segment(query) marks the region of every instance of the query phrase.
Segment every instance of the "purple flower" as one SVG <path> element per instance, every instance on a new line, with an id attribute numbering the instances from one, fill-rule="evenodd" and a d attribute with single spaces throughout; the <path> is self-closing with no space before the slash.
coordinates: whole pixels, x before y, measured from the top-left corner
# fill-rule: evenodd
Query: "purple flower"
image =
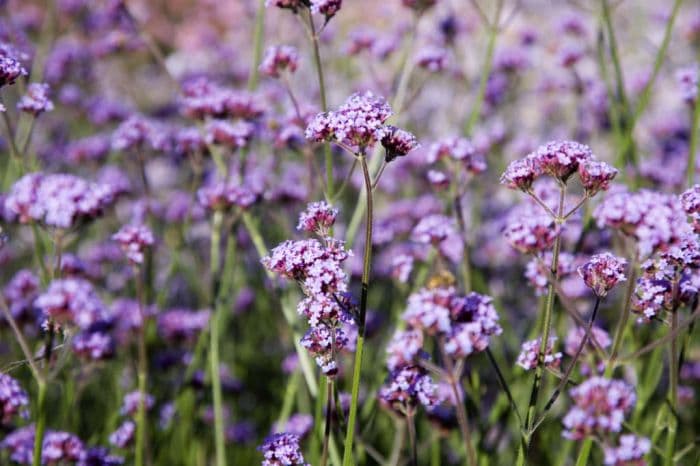
<path id="1" fill-rule="evenodd" d="M 48 96 L 49 92 L 49 85 L 41 83 L 33 83 L 28 86 L 26 94 L 18 101 L 17 108 L 22 111 L 31 114 L 35 117 L 42 113 L 54 110 L 54 106 Z"/>
<path id="2" fill-rule="evenodd" d="M 592 256 L 588 262 L 578 268 L 578 272 L 585 283 L 599 298 L 604 298 L 611 289 L 618 283 L 626 280 L 624 272 L 627 261 L 608 253 L 603 253 Z"/>
<path id="3" fill-rule="evenodd" d="M 521 347 L 521 351 L 517 359 L 517 364 L 525 370 L 530 370 L 534 369 L 538 366 L 539 356 L 542 341 L 541 337 L 536 339 L 524 342 Z M 549 337 L 547 346 L 543 358 L 544 367 L 554 368 L 558 368 L 561 362 L 562 354 L 561 352 L 554 352 L 554 348 L 557 338 L 555 337 Z"/>
<path id="4" fill-rule="evenodd" d="M 334 224 L 339 211 L 324 201 L 320 201 L 309 204 L 304 212 L 300 214 L 297 230 L 315 233 L 320 236 L 324 237 L 329 230 Z"/>
<path id="5" fill-rule="evenodd" d="M 379 394 L 380 401 L 389 408 L 404 414 L 408 411 L 412 411 L 420 404 L 427 408 L 437 405 L 440 401 L 437 395 L 437 387 L 425 370 L 418 366 L 408 366 L 396 370 L 391 373 L 388 382 L 380 389 Z"/>
<path id="6" fill-rule="evenodd" d="M 98 162 L 104 160 L 109 154 L 111 147 L 111 141 L 109 137 L 103 134 L 98 134 L 86 137 L 70 143 L 65 149 L 65 156 L 66 160 L 72 163 L 79 164 L 86 162 Z"/>
<path id="7" fill-rule="evenodd" d="M 411 239 L 415 242 L 425 244 L 432 244 L 437 245 L 450 238 L 454 237 L 456 233 L 456 227 L 454 219 L 440 214 L 434 214 L 422 218 L 414 228 L 411 233 Z"/>
<path id="8" fill-rule="evenodd" d="M 312 13 L 316 14 L 320 14 L 324 15 L 327 21 L 337 13 L 341 8 L 342 4 L 342 0 L 310 0 L 310 9 Z"/>
<path id="9" fill-rule="evenodd" d="M 0 373 L 0 425 L 7 424 L 16 416 L 27 417 L 27 413 L 26 408 L 29 404 L 27 392 L 20 386 L 18 381 L 6 374 Z"/>
<path id="10" fill-rule="evenodd" d="M 539 172 L 548 174 L 553 177 L 566 181 L 578 168 L 579 164 L 594 157 L 589 147 L 579 143 L 571 141 L 552 141 L 540 147 L 534 152 L 526 156 L 532 159 L 535 166 Z"/>
<path id="11" fill-rule="evenodd" d="M 65 462 L 74 462 L 80 460 L 85 451 L 83 444 L 77 436 L 66 432 L 58 432 L 48 431 L 45 435 L 43 441 L 42 458 L 42 462 L 50 464 Z"/>
<path id="12" fill-rule="evenodd" d="M 444 158 L 448 157 L 462 163 L 468 172 L 474 174 L 478 174 L 484 172 L 487 168 L 486 163 L 482 156 L 478 153 L 471 141 L 465 138 L 455 137 L 451 137 L 432 144 L 429 149 L 426 157 L 428 163 L 432 164 Z"/>
<path id="13" fill-rule="evenodd" d="M 144 251 L 155 243 L 154 237 L 150 229 L 144 225 L 125 225 L 116 233 L 112 236 L 112 240 L 116 241 L 120 246 L 122 250 L 130 262 L 135 265 L 142 265 L 144 258 Z"/>
<path id="14" fill-rule="evenodd" d="M 539 172 L 531 158 L 525 158 L 521 159 L 518 159 L 510 163 L 500 179 L 501 183 L 512 189 L 518 189 L 524 191 L 528 191 L 532 186 L 533 181 L 539 176 Z"/>
<path id="15" fill-rule="evenodd" d="M 199 78 L 186 83 L 183 87 L 183 95 L 181 99 L 181 104 L 183 112 L 187 117 L 202 120 L 207 117 L 222 118 L 240 118 L 246 120 L 255 120 L 264 114 L 264 108 L 254 95 L 244 91 L 236 91 L 218 86 L 205 78 Z"/>
<path id="16" fill-rule="evenodd" d="M 19 61 L 10 56 L 0 54 L 0 88 L 5 86 L 14 84 L 17 78 L 21 76 L 26 76 L 27 72 Z"/>
<path id="17" fill-rule="evenodd" d="M 564 343 L 565 345 L 565 353 L 570 356 L 574 356 L 578 350 L 586 334 L 585 328 L 580 327 L 574 327 L 569 330 Z M 599 345 L 602 348 L 608 348 L 611 344 L 611 340 L 607 331 L 595 326 L 591 328 L 591 335 Z M 590 338 L 589 339 L 587 344 L 588 348 L 594 346 Z M 583 351 L 585 355 L 586 350 L 585 346 Z"/>
<path id="18" fill-rule="evenodd" d="M 421 355 L 424 339 L 422 331 L 413 329 L 407 330 L 397 330 L 387 346 L 387 366 L 390 371 L 394 371 L 402 367 L 415 365 L 417 358 Z"/>
<path id="19" fill-rule="evenodd" d="M 158 330 L 164 339 L 175 342 L 184 340 L 187 341 L 192 341 L 202 330 L 208 326 L 211 312 L 207 310 L 194 311 L 183 309 L 173 309 L 159 314 L 158 319 Z"/>
<path id="20" fill-rule="evenodd" d="M 259 69 L 262 74 L 269 77 L 276 78 L 280 78 L 280 72 L 287 71 L 294 73 L 297 69 L 299 57 L 296 47 L 283 45 L 272 46 L 267 49 L 265 56 L 260 65 Z"/>
<path id="21" fill-rule="evenodd" d="M 127 448 L 133 442 L 136 429 L 136 426 L 134 422 L 130 420 L 126 420 L 109 436 L 109 443 L 118 448 Z"/>
<path id="22" fill-rule="evenodd" d="M 233 123 L 222 120 L 213 120 L 206 125 L 206 134 L 205 139 L 208 144 L 216 144 L 225 146 L 233 150 L 236 150 L 245 147 L 251 139 L 254 133 L 254 126 L 250 123 L 243 121 L 237 121 Z"/>
<path id="23" fill-rule="evenodd" d="M 323 374 L 329 377 L 335 376 L 338 372 L 338 367 L 335 355 L 346 346 L 348 341 L 343 330 L 339 328 L 331 327 L 323 324 L 319 324 L 310 328 L 306 333 L 300 342 L 302 346 L 308 350 L 310 354 L 314 357 Z"/>
<path id="24" fill-rule="evenodd" d="M 550 216 L 538 215 L 523 218 L 520 220 L 509 223 L 504 230 L 504 234 L 507 240 L 512 247 L 525 254 L 532 254 L 544 251 L 551 248 L 560 232 L 560 227 Z"/>
<path id="25" fill-rule="evenodd" d="M 37 313 L 34 302 L 40 291 L 40 282 L 38 277 L 32 272 L 26 269 L 22 269 L 17 272 L 5 287 L 4 292 L 4 296 L 13 318 L 17 321 L 23 323 L 36 323 Z"/>
<path id="26" fill-rule="evenodd" d="M 95 218 L 114 202 L 114 194 L 111 187 L 103 184 L 91 183 L 72 175 L 64 174 L 53 174 L 31 173 L 22 177 L 14 184 L 5 200 L 5 209 L 21 223 L 28 223 L 33 220 L 42 222 L 49 226 L 66 229 L 73 227 L 80 221 Z"/>
<path id="27" fill-rule="evenodd" d="M 260 466 L 308 466 L 304 459 L 300 446 L 300 440 L 299 436 L 289 433 L 279 433 L 266 438 L 262 445 L 257 448 L 262 453 L 264 458 Z"/>
<path id="28" fill-rule="evenodd" d="M 302 439 L 308 435 L 312 431 L 314 423 L 313 415 L 298 413 L 289 417 L 283 429 L 278 429 L 277 432 L 284 432 L 295 435 Z"/>
<path id="29" fill-rule="evenodd" d="M 144 406 L 146 411 L 150 410 L 154 405 L 154 399 L 152 395 L 148 394 L 143 397 L 140 391 L 132 391 L 124 396 L 122 405 L 120 409 L 120 415 L 125 416 L 135 416 L 138 411 L 141 400 L 144 399 Z"/>
<path id="30" fill-rule="evenodd" d="M 408 299 L 407 308 L 402 318 L 409 323 L 412 328 L 420 329 L 430 335 L 443 334 L 449 333 L 451 329 L 451 309 L 456 295 L 454 288 L 435 288 L 431 289 L 423 289 L 410 295 Z"/>
<path id="31" fill-rule="evenodd" d="M 417 66 L 431 72 L 436 73 L 442 71 L 446 66 L 448 57 L 447 52 L 443 47 L 423 47 L 417 54 L 415 58 L 415 62 Z"/>
<path id="32" fill-rule="evenodd" d="M 547 291 L 547 287 L 549 283 L 549 268 L 551 263 L 552 253 L 548 251 L 543 254 L 541 258 L 535 257 L 530 260 L 526 266 L 525 276 L 528 280 L 529 284 L 534 287 L 536 296 L 543 296 Z M 575 264 L 579 259 L 567 252 L 561 250 L 559 257 L 557 266 L 558 270 L 557 276 L 560 280 L 566 278 L 576 271 Z"/>
<path id="33" fill-rule="evenodd" d="M 114 355 L 115 349 L 115 342 L 111 335 L 103 331 L 89 329 L 89 330 L 81 332 L 74 337 L 72 346 L 74 352 L 78 355 L 93 361 L 103 360 L 109 358 Z"/>
<path id="34" fill-rule="evenodd" d="M 124 460 L 120 457 L 114 455 L 110 455 L 107 449 L 103 447 L 93 447 L 85 451 L 78 462 L 76 466 L 120 466 L 124 464 Z"/>
<path id="35" fill-rule="evenodd" d="M 419 146 L 415 136 L 411 133 L 391 125 L 387 125 L 385 134 L 381 139 L 381 143 L 386 151 L 385 161 L 388 163 L 400 156 L 404 156 Z"/>
<path id="36" fill-rule="evenodd" d="M 604 162 L 593 160 L 585 160 L 579 164 L 578 169 L 579 176 L 587 195 L 591 197 L 601 190 L 607 190 L 611 181 L 614 179 L 618 172 L 618 170 Z"/>
<path id="37" fill-rule="evenodd" d="M 300 0 L 265 0 L 265 7 L 276 7 L 286 9 L 290 9 L 296 13 L 298 9 L 302 7 L 304 1 Z"/>
<path id="38" fill-rule="evenodd" d="M 683 208 L 687 215 L 691 218 L 694 231 L 700 234 L 700 185 L 695 184 L 693 187 L 682 193 L 680 197 Z"/>
<path id="39" fill-rule="evenodd" d="M 676 76 L 680 86 L 680 90 L 684 101 L 690 105 L 695 105 L 697 101 L 698 91 L 698 82 L 700 78 L 700 66 L 697 64 L 693 64 L 678 71 Z"/>
<path id="40" fill-rule="evenodd" d="M 502 334 L 502 329 L 498 323 L 499 317 L 493 304 L 491 297 L 472 292 L 465 297 L 456 297 L 453 301 L 451 308 L 451 315 L 453 322 L 450 332 L 445 341 L 445 352 L 456 359 L 464 358 L 474 353 L 480 352 L 487 349 L 491 335 L 498 335 Z"/>
<path id="41" fill-rule="evenodd" d="M 357 148 L 362 151 L 384 137 L 387 130 L 383 123 L 392 115 L 390 107 L 383 98 L 377 97 L 370 92 L 353 94 L 337 111 L 318 114 L 307 127 L 305 134 L 308 139 L 314 141 L 334 140 Z"/>
<path id="42" fill-rule="evenodd" d="M 604 460 L 604 465 L 617 466 L 646 466 L 646 461 L 644 461 L 644 456 L 651 451 L 651 442 L 647 438 L 626 434 L 619 437 L 619 444 L 617 447 L 605 446 L 604 451 L 605 455 Z"/>
<path id="43" fill-rule="evenodd" d="M 393 257 L 391 263 L 391 276 L 401 283 L 407 283 L 412 270 L 413 270 L 414 260 L 413 256 L 406 254 L 401 254 Z"/>
<path id="44" fill-rule="evenodd" d="M 258 197 L 249 189 L 243 186 L 239 186 L 219 181 L 214 183 L 204 186 L 197 191 L 197 197 L 200 205 L 210 210 L 225 210 L 234 206 L 242 208 L 247 208 L 254 204 Z"/>
<path id="45" fill-rule="evenodd" d="M 45 317 L 59 324 L 73 324 L 82 329 L 86 329 L 96 322 L 105 320 L 106 310 L 101 300 L 89 282 L 81 279 L 63 279 L 50 282 L 48 289 L 36 299 L 35 304 L 42 312 Z"/>
<path id="46" fill-rule="evenodd" d="M 581 440 L 590 435 L 617 432 L 621 430 L 625 415 L 632 410 L 636 402 L 636 397 L 633 387 L 620 380 L 612 380 L 601 377 L 592 377 L 569 391 L 575 404 L 564 417 L 563 422 L 565 428 L 564 437 L 573 440 Z"/>

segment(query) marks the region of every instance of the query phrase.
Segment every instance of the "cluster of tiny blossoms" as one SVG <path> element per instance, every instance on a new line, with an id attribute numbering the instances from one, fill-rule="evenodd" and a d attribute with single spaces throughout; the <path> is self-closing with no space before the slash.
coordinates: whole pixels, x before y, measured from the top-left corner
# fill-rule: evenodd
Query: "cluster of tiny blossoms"
<path id="1" fill-rule="evenodd" d="M 426 354 L 422 349 L 425 335 L 436 337 L 443 348 L 445 355 L 455 360 L 459 360 L 484 350 L 488 347 L 491 335 L 500 335 L 502 330 L 498 323 L 499 318 L 490 297 L 473 292 L 465 296 L 461 295 L 452 287 L 440 287 L 429 289 L 423 289 L 409 296 L 407 308 L 403 316 L 408 325 L 408 329 L 397 331 L 387 348 L 388 356 L 387 365 L 390 372 L 389 380 L 380 391 L 380 399 L 388 406 L 401 412 L 420 403 L 427 407 L 433 407 L 438 401 L 434 391 L 434 386 L 420 363 Z"/>
<path id="2" fill-rule="evenodd" d="M 7 213 L 21 223 L 39 222 L 51 227 L 66 229 L 76 226 L 80 222 L 95 218 L 114 202 L 115 196 L 113 189 L 110 185 L 89 182 L 75 176 L 66 174 L 54 174 L 32 173 L 20 178 L 12 187 L 5 200 L 5 208 Z"/>
<path id="3" fill-rule="evenodd" d="M 356 93 L 349 97 L 347 101 L 336 110 L 317 114 L 308 126 L 305 133 L 307 139 L 318 142 L 323 141 L 332 141 L 349 146 L 354 152 L 358 151 L 363 153 L 380 140 L 387 150 L 387 162 L 399 156 L 405 155 L 417 145 L 414 137 L 409 133 L 389 125 L 385 125 L 386 120 L 392 115 L 391 109 L 384 99 L 368 91 L 364 93 Z"/>
<path id="4" fill-rule="evenodd" d="M 350 319 L 349 312 L 352 306 L 347 297 L 347 276 L 341 265 L 352 253 L 344 249 L 344 244 L 328 235 L 338 212 L 325 202 L 311 203 L 305 212 L 300 215 L 298 229 L 318 235 L 320 239 L 311 239 L 296 241 L 287 241 L 274 248 L 269 256 L 262 259 L 263 265 L 269 270 L 289 279 L 297 280 L 306 296 L 297 306 L 298 313 L 308 319 L 310 328 L 301 341 L 302 345 L 314 355 L 324 374 L 330 376 L 337 374 L 338 368 L 336 354 L 346 346 L 348 340 L 340 324 Z"/>
<path id="5" fill-rule="evenodd" d="M 26 392 L 15 379 L 6 374 L 0 373 L 0 425 L 9 424 L 14 417 L 18 415 L 23 417 L 27 414 L 26 409 L 29 403 L 28 396 Z"/>
<path id="6" fill-rule="evenodd" d="M 300 446 L 300 440 L 299 436 L 289 433 L 279 433 L 268 437 L 258 449 L 262 453 L 264 458 L 261 466 L 308 466 L 303 456 Z"/>
<path id="7" fill-rule="evenodd" d="M 588 262 L 578 268 L 578 272 L 585 283 L 598 297 L 603 298 L 618 283 L 626 280 L 624 272 L 626 264 L 626 260 L 615 256 L 609 253 L 603 253 L 592 256 Z"/>
<path id="8" fill-rule="evenodd" d="M 155 239 L 150 229 L 144 225 L 125 225 L 116 233 L 112 237 L 120 246 L 125 255 L 132 264 L 137 265 L 142 265 L 144 258 L 144 251 L 155 243 Z"/>
<path id="9" fill-rule="evenodd" d="M 517 359 L 517 364 L 525 370 L 530 370 L 535 369 L 538 365 L 539 355 L 542 342 L 542 338 L 539 338 L 522 343 L 521 351 Z M 554 346 L 557 340 L 557 337 L 549 337 L 543 357 L 543 366 L 554 369 L 559 367 L 562 357 L 562 352 L 554 352 Z"/>

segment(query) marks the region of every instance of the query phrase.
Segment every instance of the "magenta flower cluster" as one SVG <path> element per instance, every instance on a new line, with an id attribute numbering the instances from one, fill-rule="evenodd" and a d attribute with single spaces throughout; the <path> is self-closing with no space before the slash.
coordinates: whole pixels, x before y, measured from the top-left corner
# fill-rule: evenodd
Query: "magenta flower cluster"
<path id="1" fill-rule="evenodd" d="M 261 466 L 309 466 L 305 461 L 301 449 L 299 436 L 289 433 L 279 433 L 268 437 L 258 449 L 264 457 Z"/>
<path id="2" fill-rule="evenodd" d="M 603 253 L 592 256 L 589 261 L 578 268 L 578 272 L 585 283 L 598 297 L 603 298 L 618 283 L 626 280 L 625 273 L 626 260 L 615 256 L 609 253 Z"/>
<path id="3" fill-rule="evenodd" d="M 140 265 L 143 263 L 145 250 L 153 246 L 156 241 L 150 229 L 144 225 L 129 224 L 124 226 L 116 233 L 111 238 L 118 243 L 123 252 L 131 264 Z"/>

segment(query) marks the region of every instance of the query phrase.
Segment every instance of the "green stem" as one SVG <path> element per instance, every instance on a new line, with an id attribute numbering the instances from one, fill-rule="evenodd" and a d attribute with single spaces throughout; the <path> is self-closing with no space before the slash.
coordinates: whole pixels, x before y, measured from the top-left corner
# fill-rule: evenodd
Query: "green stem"
<path id="1" fill-rule="evenodd" d="M 320 51 L 319 39 L 313 17 L 309 9 L 308 17 L 311 39 L 313 48 L 314 62 L 318 81 L 322 112 L 328 112 L 328 106 L 326 94 L 325 81 Z M 331 200 L 334 196 L 334 183 L 331 147 L 329 143 L 324 143 L 324 152 L 326 172 L 326 197 Z"/>
<path id="2" fill-rule="evenodd" d="M 137 289 L 139 305 L 139 310 L 141 318 L 141 326 L 138 337 L 138 391 L 140 395 L 136 422 L 137 426 L 135 456 L 135 466 L 144 466 L 146 435 L 147 426 L 146 421 L 145 404 L 147 389 L 147 373 L 148 369 L 147 364 L 146 334 L 147 320 L 144 308 L 145 305 L 143 283 L 140 277 L 140 269 L 137 268 L 136 278 L 137 280 Z"/>
<path id="3" fill-rule="evenodd" d="M 220 303 L 219 294 L 221 286 L 221 272 L 220 255 L 221 231 L 223 220 L 223 213 L 220 209 L 213 213 L 211 237 L 210 264 L 212 287 L 213 314 L 211 318 L 209 357 L 212 385 L 212 397 L 214 406 L 215 446 L 216 466 L 226 466 L 226 459 L 224 425 L 219 352 L 220 315 L 223 307 Z"/>
<path id="4" fill-rule="evenodd" d="M 323 447 L 321 461 L 321 466 L 326 466 L 328 458 L 330 434 L 331 434 L 332 418 L 333 394 L 333 379 L 328 378 L 327 384 L 326 397 L 325 426 L 323 438 Z"/>
<path id="5" fill-rule="evenodd" d="M 561 234 L 558 234 L 553 247 L 551 266 L 550 268 L 551 276 L 548 286 L 548 291 L 545 306 L 541 334 L 542 332 L 540 349 L 538 357 L 538 363 L 535 374 L 529 403 L 525 418 L 526 442 L 521 443 L 522 455 L 522 460 L 526 462 L 527 453 L 532 437 L 535 414 L 539 392 L 545 368 L 544 363 L 544 359 L 547 349 L 552 320 L 553 310 L 555 298 L 555 283 L 558 279 L 558 271 L 559 255 L 561 247 Z M 566 185 L 560 186 L 560 196 L 557 217 L 561 220 L 564 212 L 564 205 L 566 190 Z"/>
<path id="6" fill-rule="evenodd" d="M 32 466 L 40 466 L 42 462 L 43 439 L 46 425 L 46 398 L 47 384 L 43 381 L 38 381 L 38 390 L 37 419 L 35 433 Z"/>
<path id="7" fill-rule="evenodd" d="M 353 462 L 353 456 L 352 452 L 358 403 L 361 369 L 365 335 L 365 322 L 370 278 L 372 246 L 373 208 L 372 183 L 367 164 L 366 156 L 363 152 L 359 157 L 365 183 L 366 213 L 365 247 L 363 261 L 362 287 L 358 320 L 358 334 L 354 365 L 351 396 L 351 403 L 349 411 L 349 417 L 344 447 L 343 466 L 350 466 Z"/>
<path id="8" fill-rule="evenodd" d="M 493 63 L 493 59 L 495 48 L 496 40 L 499 30 L 499 23 L 503 1 L 498 1 L 496 11 L 494 22 L 485 26 L 489 27 L 489 33 L 485 58 L 481 70 L 481 76 L 479 84 L 478 92 L 465 126 L 464 131 L 467 136 L 471 134 L 480 116 L 483 103 L 485 96 L 488 80 L 490 76 Z"/>
<path id="9" fill-rule="evenodd" d="M 263 41 L 265 21 L 265 13 L 266 9 L 265 4 L 265 0 L 259 0 L 256 15 L 253 44 L 253 61 L 247 87 L 250 92 L 257 88 L 259 80 L 259 70 L 258 68 L 261 61 L 262 55 Z"/>
<path id="10" fill-rule="evenodd" d="M 410 413 L 406 415 L 406 421 L 408 429 L 409 436 L 409 440 L 411 451 L 411 459 L 410 464 L 413 466 L 418 466 L 418 460 L 416 435 L 415 422 L 415 413 Z"/>
<path id="11" fill-rule="evenodd" d="M 677 413 L 678 403 L 678 380 L 679 374 L 678 343 L 678 337 L 671 339 L 669 347 L 669 391 L 668 396 L 670 405 L 668 425 L 668 429 L 664 465 L 671 466 L 675 464 L 674 458 L 675 452 L 676 438 L 678 427 Z M 672 310 L 671 325 L 671 331 L 675 332 L 678 326 L 678 309 Z"/>

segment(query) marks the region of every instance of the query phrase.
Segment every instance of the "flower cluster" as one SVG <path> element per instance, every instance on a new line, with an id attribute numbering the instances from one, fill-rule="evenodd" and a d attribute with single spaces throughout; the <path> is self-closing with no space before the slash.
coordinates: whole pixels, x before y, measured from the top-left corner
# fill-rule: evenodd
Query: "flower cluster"
<path id="1" fill-rule="evenodd" d="M 437 387 L 424 369 L 418 366 L 404 366 L 393 371 L 390 375 L 389 380 L 379 391 L 379 398 L 381 402 L 389 408 L 403 414 L 409 414 L 420 404 L 428 408 L 433 407 L 441 401 L 437 395 Z"/>
<path id="2" fill-rule="evenodd" d="M 60 325 L 64 324 L 75 325 L 81 329 L 88 329 L 92 324 L 106 319 L 106 309 L 90 282 L 82 279 L 67 278 L 52 281 L 47 290 L 36 299 L 35 304 L 41 311 L 44 317 L 52 322 Z"/>
<path id="3" fill-rule="evenodd" d="M 432 164 L 446 158 L 454 160 L 462 164 L 467 172 L 474 174 L 478 174 L 484 172 L 487 167 L 486 163 L 482 155 L 478 153 L 471 141 L 465 138 L 457 137 L 452 137 L 433 143 L 429 148 L 426 155 L 426 162 Z"/>
<path id="4" fill-rule="evenodd" d="M 37 83 L 33 83 L 28 86 L 26 95 L 21 98 L 17 104 L 17 108 L 22 111 L 30 114 L 37 118 L 38 114 L 54 110 L 54 106 L 49 97 L 49 88 L 48 84 Z"/>
<path id="5" fill-rule="evenodd" d="M 604 447 L 604 464 L 607 466 L 646 466 L 647 463 L 644 460 L 644 456 L 651 451 L 651 443 L 649 439 L 629 434 L 619 436 L 619 445 L 615 447 L 608 446 Z"/>
<path id="6" fill-rule="evenodd" d="M 387 125 L 385 133 L 381 139 L 381 143 L 385 150 L 385 161 L 388 163 L 399 157 L 407 155 L 410 152 L 418 147 L 418 143 L 416 138 L 413 134 L 409 132 L 391 125 Z"/>
<path id="7" fill-rule="evenodd" d="M 33 221 L 42 222 L 47 226 L 66 229 L 76 226 L 80 222 L 95 218 L 114 202 L 114 191 L 109 185 L 89 182 L 75 176 L 66 174 L 54 174 L 32 173 L 22 177 L 13 185 L 4 202 L 6 211 L 21 223 L 28 223 Z"/>
<path id="8" fill-rule="evenodd" d="M 680 198 L 684 210 L 692 221 L 693 228 L 696 233 L 700 233 L 700 185 L 694 185 L 693 187 L 682 193 Z"/>
<path id="9" fill-rule="evenodd" d="M 592 256 L 588 262 L 578 268 L 578 272 L 585 283 L 599 298 L 604 298 L 611 289 L 618 283 L 626 280 L 624 272 L 626 264 L 626 260 L 615 256 L 609 253 L 603 253 Z"/>
<path id="10" fill-rule="evenodd" d="M 21 76 L 26 76 L 27 72 L 20 62 L 14 58 L 10 56 L 0 54 L 0 88 L 5 86 L 14 84 L 17 78 Z"/>
<path id="11" fill-rule="evenodd" d="M 517 359 L 517 364 L 525 370 L 531 370 L 536 368 L 539 364 L 540 353 L 542 342 L 542 338 L 539 338 L 522 343 L 521 351 Z M 550 368 L 558 368 L 561 362 L 562 356 L 562 352 L 555 352 L 554 348 L 557 338 L 555 337 L 549 337 L 543 357 L 543 366 Z"/>
<path id="12" fill-rule="evenodd" d="M 575 403 L 564 417 L 563 422 L 566 429 L 564 437 L 574 440 L 581 440 L 590 435 L 617 432 L 621 430 L 625 415 L 631 411 L 636 402 L 636 396 L 633 387 L 620 380 L 612 380 L 601 377 L 592 377 L 569 391 Z"/>
<path id="13" fill-rule="evenodd" d="M 305 134 L 307 139 L 318 142 L 323 141 L 335 141 L 345 144 L 362 151 L 384 138 L 389 129 L 384 123 L 392 114 L 391 109 L 384 99 L 369 92 L 357 93 L 350 96 L 346 102 L 336 110 L 318 114 L 307 127 Z"/>
<path id="14" fill-rule="evenodd" d="M 89 466 L 86 462 L 86 452 L 83 442 L 76 436 L 67 432 L 49 431 L 44 434 L 41 458 L 41 463 L 50 465 L 61 464 L 77 464 L 81 466 Z M 24 465 L 31 465 L 33 458 L 33 447 L 35 435 L 35 426 L 32 424 L 25 427 L 15 430 L 4 438 L 0 443 L 0 448 L 8 451 L 10 459 L 16 463 Z M 116 465 L 122 464 L 118 458 L 112 456 L 113 460 L 111 464 Z"/>
<path id="15" fill-rule="evenodd" d="M 257 448 L 263 455 L 264 459 L 261 466 L 308 466 L 304 459 L 300 446 L 300 436 L 290 433 L 279 433 L 266 438 L 262 445 Z"/>
<path id="16" fill-rule="evenodd" d="M 504 231 L 504 235 L 511 246 L 517 250 L 525 254 L 535 254 L 551 248 L 560 232 L 561 228 L 551 216 L 541 215 L 536 216 L 524 217 L 519 220 L 511 222 L 507 225 Z"/>
<path id="17" fill-rule="evenodd" d="M 338 370 L 336 359 L 337 353 L 347 345 L 348 341 L 341 327 L 341 323 L 350 319 L 349 312 L 355 308 L 347 298 L 347 276 L 341 265 L 351 255 L 351 251 L 345 251 L 343 242 L 326 235 L 335 220 L 337 213 L 326 203 L 313 203 L 300 215 L 299 224 L 300 229 L 317 233 L 321 238 L 296 241 L 286 241 L 273 249 L 270 255 L 262 259 L 263 265 L 269 270 L 289 279 L 297 280 L 306 296 L 297 306 L 298 313 L 306 317 L 311 327 L 302 340 L 302 345 L 308 349 L 315 358 L 325 375 L 335 375 Z"/>
<path id="18" fill-rule="evenodd" d="M 17 272 L 4 288 L 3 294 L 13 318 L 20 323 L 36 323 L 37 319 L 37 314 L 34 302 L 40 291 L 40 283 L 39 279 L 34 273 L 27 269 L 22 269 Z"/>
<path id="19" fill-rule="evenodd" d="M 457 263 L 462 259 L 463 251 L 463 243 L 461 239 L 454 219 L 441 214 L 432 214 L 422 218 L 415 226 L 411 233 L 411 240 L 417 243 L 424 244 L 431 244 L 437 248 L 441 255 L 453 262 Z"/>
<path id="20" fill-rule="evenodd" d="M 264 114 L 264 109 L 258 98 L 254 95 L 245 91 L 234 90 L 217 85 L 205 78 L 201 78 L 188 82 L 183 87 L 183 95 L 180 101 L 183 113 L 188 117 L 202 121 L 208 117 L 223 119 L 235 118 L 246 120 L 256 120 Z"/>
<path id="21" fill-rule="evenodd" d="M 207 328 L 212 311 L 206 310 L 193 311 L 185 309 L 172 309 L 158 314 L 158 331 L 163 338 L 170 342 L 193 341 L 196 337 L 203 329 Z"/>
<path id="22" fill-rule="evenodd" d="M 588 146 L 572 141 L 552 141 L 542 146 L 522 159 L 516 160 L 509 165 L 501 178 L 501 182 L 510 188 L 529 191 L 534 180 L 545 174 L 565 182 L 577 171 L 582 183 L 590 197 L 600 190 L 606 190 L 609 186 L 610 181 L 616 176 L 617 170 L 605 163 L 597 160 Z"/>
<path id="23" fill-rule="evenodd" d="M 281 72 L 286 71 L 293 73 L 296 71 L 299 59 L 298 53 L 295 47 L 283 45 L 273 46 L 268 48 L 264 57 L 259 67 L 260 72 L 267 77 L 279 78 Z"/>
<path id="24" fill-rule="evenodd" d="M 678 71 L 677 76 L 683 100 L 690 105 L 695 105 L 697 101 L 698 91 L 698 82 L 700 79 L 700 66 L 697 64 L 684 68 Z"/>
<path id="25" fill-rule="evenodd" d="M 125 225 L 116 233 L 111 238 L 117 242 L 130 262 L 135 265 L 142 265 L 144 258 L 144 251 L 155 243 L 155 239 L 150 229 L 144 225 L 130 225 Z"/>
<path id="26" fill-rule="evenodd" d="M 202 187 L 197 192 L 197 197 L 199 204 L 209 210 L 225 210 L 235 206 L 242 208 L 247 208 L 254 204 L 258 197 L 247 187 L 219 181 Z"/>
<path id="27" fill-rule="evenodd" d="M 26 408 L 29 403 L 27 392 L 21 387 L 18 381 L 6 374 L 0 373 L 0 426 L 11 422 L 12 418 L 18 415 L 22 416 L 26 416 Z"/>

